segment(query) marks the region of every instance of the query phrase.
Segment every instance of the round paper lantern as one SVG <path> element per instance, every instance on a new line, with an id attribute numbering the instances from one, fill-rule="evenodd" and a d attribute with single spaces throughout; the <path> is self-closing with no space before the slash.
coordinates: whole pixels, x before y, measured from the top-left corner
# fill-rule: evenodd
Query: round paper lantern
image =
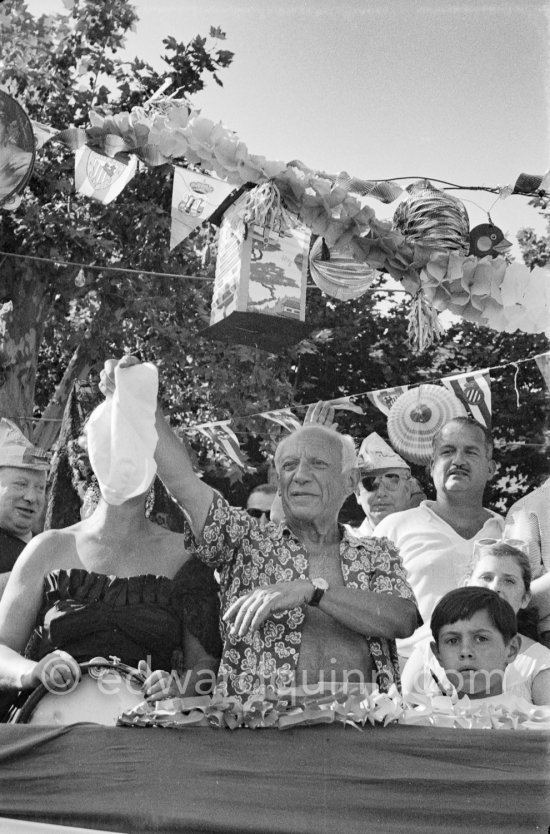
<path id="1" fill-rule="evenodd" d="M 420 180 L 407 187 L 410 197 L 400 204 L 396 209 L 393 220 L 395 228 L 406 236 L 423 245 L 441 251 L 455 251 L 464 255 L 468 253 L 470 245 L 469 234 L 469 218 L 464 205 L 456 198 L 434 187 L 429 180 Z"/>
<path id="2" fill-rule="evenodd" d="M 410 390 L 399 396 L 392 406 L 388 416 L 388 435 L 393 448 L 408 461 L 420 464 L 429 464 L 431 457 L 434 437 L 446 422 L 458 416 L 466 416 L 467 412 L 460 400 L 445 388 L 438 385 L 426 384 Z"/>
<path id="3" fill-rule="evenodd" d="M 321 236 L 315 240 L 309 254 L 309 263 L 311 276 L 315 283 L 327 294 L 341 300 L 348 300 L 360 297 L 368 289 L 380 273 L 365 263 L 356 261 L 347 251 L 334 248 L 329 251 Z"/>
<path id="4" fill-rule="evenodd" d="M 14 199 L 17 194 L 24 189 L 31 175 L 34 163 L 35 153 L 35 145 L 32 125 L 27 115 L 18 103 L 11 97 L 4 92 L 0 90 L 0 205 L 6 208 L 15 207 L 17 203 Z"/>

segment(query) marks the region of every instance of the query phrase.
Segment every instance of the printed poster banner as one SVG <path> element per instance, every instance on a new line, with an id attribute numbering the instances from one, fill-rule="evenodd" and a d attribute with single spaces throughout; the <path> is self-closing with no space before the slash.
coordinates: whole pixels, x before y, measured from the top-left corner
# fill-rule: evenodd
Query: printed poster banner
<path id="1" fill-rule="evenodd" d="M 190 234 L 192 230 L 206 221 L 231 192 L 235 190 L 235 186 L 224 181 L 218 180 L 204 174 L 200 174 L 184 167 L 175 167 L 174 171 L 172 197 L 172 218 L 170 242 L 170 251 Z"/>
<path id="2" fill-rule="evenodd" d="M 137 158 L 133 155 L 129 157 L 127 163 L 98 153 L 85 145 L 75 151 L 75 187 L 78 192 L 103 204 L 107 204 L 111 202 L 119 195 L 135 174 L 137 169 Z"/>
<path id="3" fill-rule="evenodd" d="M 489 369 L 472 372 L 442 379 L 441 383 L 462 402 L 470 416 L 490 429 L 492 421 L 491 383 Z"/>

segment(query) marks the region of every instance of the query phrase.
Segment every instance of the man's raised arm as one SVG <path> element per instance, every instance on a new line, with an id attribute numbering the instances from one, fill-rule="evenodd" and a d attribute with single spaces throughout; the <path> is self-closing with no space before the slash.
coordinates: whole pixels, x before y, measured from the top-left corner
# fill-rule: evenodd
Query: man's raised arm
<path id="1" fill-rule="evenodd" d="M 168 424 L 158 404 L 154 423 L 158 434 L 158 440 L 155 456 L 159 476 L 171 494 L 187 514 L 193 533 L 197 538 L 201 535 L 213 497 L 213 490 L 198 477 L 194 471 L 190 457 L 184 444 L 176 435 Z M 100 376 L 100 389 L 106 397 L 112 396 L 116 387 L 115 368 L 121 369 L 128 368 L 140 363 L 136 356 L 126 355 L 119 361 L 112 359 L 106 361 Z"/>
<path id="2" fill-rule="evenodd" d="M 212 488 L 203 482 L 195 473 L 185 445 L 175 434 L 168 424 L 161 410 L 157 407 L 155 426 L 158 434 L 158 441 L 155 454 L 159 475 L 167 489 L 188 515 L 193 532 L 197 537 L 201 535 L 214 494 Z"/>

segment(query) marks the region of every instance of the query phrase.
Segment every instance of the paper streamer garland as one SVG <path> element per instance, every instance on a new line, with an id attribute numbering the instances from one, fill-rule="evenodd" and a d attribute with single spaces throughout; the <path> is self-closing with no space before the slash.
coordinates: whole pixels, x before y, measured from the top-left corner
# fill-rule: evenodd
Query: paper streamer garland
<path id="1" fill-rule="evenodd" d="M 535 706 L 526 700 L 505 693 L 488 701 L 470 700 L 467 696 L 459 700 L 454 696 L 411 695 L 403 698 L 394 684 L 386 694 L 376 689 L 367 692 L 358 685 L 349 685 L 326 695 L 303 695 L 290 691 L 268 693 L 266 697 L 254 696 L 243 702 L 234 697 L 206 696 L 166 699 L 153 702 L 145 701 L 120 715 L 116 724 L 120 726 L 143 727 L 156 727 L 181 730 L 192 727 L 234 730 L 239 728 L 282 730 L 326 724 L 339 724 L 361 730 L 367 726 L 386 726 L 397 723 L 407 725 L 464 729 L 505 730 L 550 730 L 550 707 Z"/>
<path id="2" fill-rule="evenodd" d="M 460 401 L 442 386 L 425 384 L 406 392 L 397 399 L 390 409 L 387 426 L 389 439 L 394 449 L 407 460 L 414 463 L 425 465 L 431 460 L 434 437 L 444 424 L 455 417 L 466 416 L 466 410 Z"/>
<path id="3" fill-rule="evenodd" d="M 465 257 L 469 249 L 468 215 L 460 202 L 424 179 L 408 187 L 409 197 L 396 210 L 394 223 L 377 219 L 372 208 L 362 204 L 354 195 L 367 195 L 387 203 L 403 192 L 395 183 L 361 180 L 344 173 L 332 174 L 312 170 L 298 160 L 285 163 L 250 154 L 246 146 L 232 130 L 201 115 L 185 102 L 160 95 L 146 105 L 113 115 L 89 111 L 90 128 L 67 128 L 60 131 L 35 123 L 39 145 L 56 138 L 74 151 L 86 145 L 110 157 L 132 154 L 151 167 L 184 159 L 187 165 L 197 165 L 233 185 L 272 183 L 279 191 L 283 211 L 293 213 L 332 249 L 372 268 L 390 273 L 415 300 L 410 332 L 415 347 L 424 347 L 438 335 L 434 311 L 446 310 L 501 332 L 550 333 L 550 271 L 537 268 L 531 272 L 522 264 L 509 265 L 503 257 Z M 549 192 L 550 172 L 540 176 L 520 175 L 515 186 L 489 190 L 503 198 L 512 193 Z M 341 275 L 328 277 L 337 297 L 350 297 L 351 287 L 343 284 Z M 18 195 L 4 204 L 0 193 L 0 207 L 12 210 L 20 203 Z M 487 261 L 494 261 L 492 268 L 487 267 Z"/>

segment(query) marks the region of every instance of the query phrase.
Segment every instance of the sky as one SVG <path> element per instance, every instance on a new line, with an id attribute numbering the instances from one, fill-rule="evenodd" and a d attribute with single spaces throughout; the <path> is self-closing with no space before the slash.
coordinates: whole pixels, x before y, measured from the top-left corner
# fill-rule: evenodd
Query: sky
<path id="1" fill-rule="evenodd" d="M 549 38 L 550 0 L 522 0 L 518 2 L 471 0 L 191 0 L 137 0 L 134 4 L 141 20 L 125 45 L 128 57 L 138 55 L 162 70 L 162 39 L 168 35 L 187 43 L 195 34 L 207 35 L 211 26 L 221 27 L 227 37 L 218 46 L 236 53 L 232 66 L 220 72 L 223 88 L 213 83 L 191 100 L 206 116 L 236 131 L 251 152 L 282 161 L 299 159 L 309 167 L 333 173 L 344 170 L 363 179 L 406 177 L 402 185 L 422 176 L 463 185 L 512 186 L 520 173 L 543 174 L 550 166 L 548 97 L 550 88 Z M 542 221 L 523 195 L 497 201 L 490 192 L 452 192 L 466 204 L 471 226 L 487 221 L 487 210 L 512 242 L 519 227 L 531 226 L 542 232 Z M 33 13 L 63 11 L 63 0 L 28 0 Z M 377 217 L 390 218 L 397 206 L 373 202 Z"/>

